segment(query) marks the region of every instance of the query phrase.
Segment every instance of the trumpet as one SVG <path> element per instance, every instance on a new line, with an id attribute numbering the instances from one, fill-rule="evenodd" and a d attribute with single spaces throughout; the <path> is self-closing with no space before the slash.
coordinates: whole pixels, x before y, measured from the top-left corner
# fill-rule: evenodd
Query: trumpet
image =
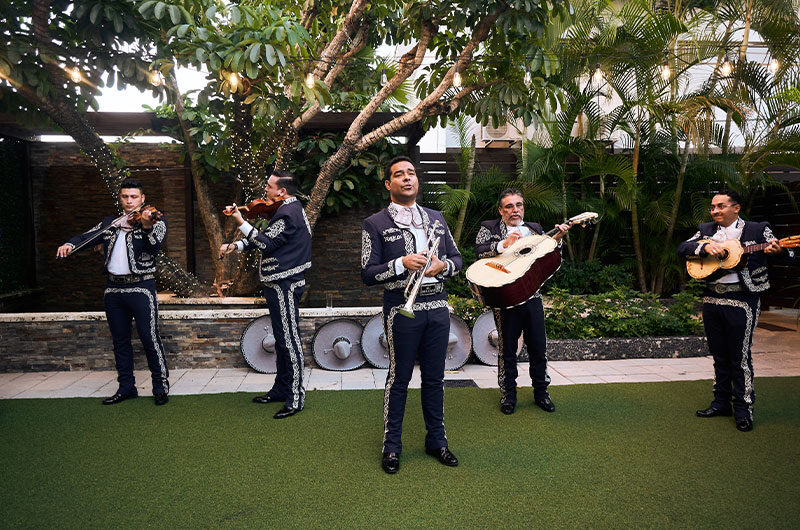
<path id="1" fill-rule="evenodd" d="M 424 251 L 427 256 L 427 261 L 423 267 L 411 273 L 405 288 L 404 295 L 406 298 L 406 302 L 402 308 L 397 312 L 409 318 L 415 318 L 413 310 L 413 306 L 417 297 L 426 272 L 430 266 L 434 256 L 437 256 L 440 238 L 435 236 L 436 229 L 440 226 L 440 222 L 436 219 L 428 231 Z"/>

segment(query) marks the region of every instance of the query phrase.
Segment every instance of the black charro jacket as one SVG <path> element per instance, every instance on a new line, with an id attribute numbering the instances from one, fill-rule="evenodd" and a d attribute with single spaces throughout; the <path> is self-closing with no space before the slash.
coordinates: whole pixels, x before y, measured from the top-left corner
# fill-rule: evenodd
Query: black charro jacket
<path id="1" fill-rule="evenodd" d="M 260 232 L 254 228 L 241 240 L 244 250 L 256 248 L 261 251 L 259 267 L 259 278 L 262 283 L 276 282 L 282 280 L 299 280 L 303 278 L 305 271 L 311 267 L 311 230 L 302 205 L 295 197 L 288 197 L 270 220 L 265 230 Z"/>
<path id="2" fill-rule="evenodd" d="M 774 259 L 763 252 L 756 252 L 749 254 L 745 254 L 739 266 L 734 271 L 720 269 L 704 280 L 708 282 L 712 282 L 730 272 L 736 272 L 739 277 L 741 283 L 748 292 L 757 293 L 764 292 L 770 288 L 767 264 Z M 699 240 L 709 239 L 718 231 L 718 224 L 714 222 L 700 224 L 698 231 L 689 239 L 679 244 L 677 250 L 678 256 L 684 258 L 696 255 L 703 257 L 709 255 L 701 248 L 698 254 L 697 248 L 703 243 L 698 243 Z M 775 238 L 769 222 L 762 222 L 744 221 L 740 242 L 743 247 L 767 242 Z M 797 251 L 788 247 L 783 254 L 775 256 L 776 260 L 791 264 L 797 257 Z"/>

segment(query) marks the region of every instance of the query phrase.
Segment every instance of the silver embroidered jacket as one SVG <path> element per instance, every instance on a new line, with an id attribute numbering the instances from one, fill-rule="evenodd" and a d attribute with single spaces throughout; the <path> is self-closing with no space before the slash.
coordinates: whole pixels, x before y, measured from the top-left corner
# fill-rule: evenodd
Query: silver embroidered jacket
<path id="1" fill-rule="evenodd" d="M 259 271 L 260 282 L 273 282 L 286 279 L 300 279 L 304 276 L 304 272 L 311 267 L 311 229 L 301 203 L 294 197 L 288 197 L 270 220 L 266 229 L 260 232 L 254 228 L 246 236 L 242 241 L 244 249 L 258 248 L 261 252 Z"/>
<path id="2" fill-rule="evenodd" d="M 156 222 L 151 229 L 145 229 L 141 226 L 130 231 L 125 232 L 120 228 L 111 229 L 101 237 L 97 239 L 95 245 L 102 244 L 105 256 L 103 272 L 108 273 L 107 268 L 114 245 L 121 233 L 125 239 L 127 250 L 128 263 L 132 274 L 151 274 L 156 272 L 156 257 L 166 237 L 167 229 L 167 219 L 163 218 Z M 92 238 L 98 231 L 102 231 L 114 221 L 117 217 L 105 217 L 103 221 L 88 231 L 78 236 L 71 238 L 67 243 L 77 246 L 88 239 Z"/>
<path id="3" fill-rule="evenodd" d="M 770 288 L 768 269 L 768 255 L 762 251 L 744 255 L 740 264 L 735 271 L 739 277 L 742 284 L 747 291 L 755 293 L 766 291 Z M 705 258 L 708 254 L 702 249 L 698 252 L 699 240 L 709 239 L 717 232 L 718 226 L 716 222 L 702 223 L 698 231 L 689 239 L 679 244 L 677 250 L 678 256 L 685 258 L 697 255 Z M 769 222 L 759 222 L 745 221 L 740 240 L 741 246 L 746 246 L 764 243 L 775 238 Z M 787 264 L 794 262 L 797 256 L 794 249 L 788 248 L 781 254 L 774 257 Z M 712 282 L 731 271 L 720 269 L 708 277 L 705 281 Z M 770 261 L 774 261 L 770 255 Z"/>
<path id="4" fill-rule="evenodd" d="M 383 284 L 387 291 L 402 291 L 405 287 L 408 276 L 408 270 L 396 275 L 395 264 L 396 259 L 416 252 L 415 238 L 411 230 L 398 227 L 393 220 L 393 210 L 386 208 L 364 220 L 362 234 L 362 245 L 361 274 L 363 282 L 367 285 Z M 446 263 L 446 267 L 436 278 L 442 281 L 457 274 L 462 269 L 462 259 L 441 212 L 420 206 L 423 220 L 423 226 L 426 231 L 436 219 L 441 223 L 436 234 L 440 239 L 438 251 L 438 258 Z"/>

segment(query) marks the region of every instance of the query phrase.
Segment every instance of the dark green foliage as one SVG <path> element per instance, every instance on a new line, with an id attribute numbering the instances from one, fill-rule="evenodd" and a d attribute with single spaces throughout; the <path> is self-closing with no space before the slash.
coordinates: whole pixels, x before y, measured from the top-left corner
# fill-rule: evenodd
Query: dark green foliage
<path id="1" fill-rule="evenodd" d="M 560 268 L 552 278 L 546 282 L 542 291 L 546 293 L 555 288 L 564 290 L 571 294 L 597 294 L 619 288 L 631 289 L 633 285 L 633 276 L 629 270 L 620 265 L 604 265 L 597 260 L 585 262 L 564 261 Z"/>
<path id="2" fill-rule="evenodd" d="M 476 319 L 488 309 L 473 298 L 466 298 L 449 295 L 448 298 L 448 303 L 453 309 L 454 314 L 460 317 L 466 322 L 468 326 L 472 327 Z"/>
<path id="3" fill-rule="evenodd" d="M 324 213 L 335 214 L 354 208 L 379 208 L 385 206 L 388 199 L 388 193 L 382 181 L 382 170 L 387 162 L 402 152 L 404 146 L 384 140 L 365 150 L 354 155 L 348 168 L 342 170 L 333 182 L 325 203 Z M 293 158 L 287 168 L 296 174 L 301 184 L 301 191 L 310 195 L 322 167 L 328 158 L 342 144 L 344 133 L 322 133 L 301 136 Z"/>
<path id="4" fill-rule="evenodd" d="M 695 306 L 697 302 L 696 296 L 687 290 L 674 296 L 671 304 L 663 304 L 655 295 L 642 293 L 622 288 L 594 295 L 576 296 L 570 295 L 565 290 L 553 288 L 545 300 L 546 304 L 545 311 L 547 333 L 550 338 L 564 338 L 579 339 L 621 337 L 702 335 L 702 323 L 696 316 Z"/>
<path id="5" fill-rule="evenodd" d="M 476 261 L 476 257 L 474 247 L 470 245 L 459 248 L 462 257 L 463 267 L 460 273 L 454 277 L 447 280 L 445 286 L 448 294 L 452 296 L 464 298 L 473 298 L 465 274 L 467 268 Z"/>
<path id="6" fill-rule="evenodd" d="M 662 383 L 582 385 L 550 388 L 559 410 L 547 415 L 533 405 L 530 387 L 521 389 L 518 410 L 511 418 L 499 413 L 497 389 L 446 388 L 445 415 L 450 446 L 461 462 L 457 468 L 446 468 L 424 453 L 424 432 L 418 388 L 409 391 L 400 473 L 389 477 L 380 470 L 383 391 L 309 391 L 305 411 L 289 420 L 272 420 L 276 406 L 250 404 L 251 393 L 172 397 L 167 407 L 156 407 L 148 396 L 111 407 L 102 407 L 96 399 L 41 399 L 0 401 L 0 469 L 4 470 L 0 519 L 4 528 L 264 528 L 494 528 L 501 524 L 508 528 L 791 528 L 800 520 L 800 446 L 800 378 L 759 378 L 755 384 L 759 393 L 753 433 L 737 432 L 731 418 L 699 419 L 693 413 L 711 399 L 710 381 Z M 724 502 L 710 502 L 710 493 L 723 485 Z"/>

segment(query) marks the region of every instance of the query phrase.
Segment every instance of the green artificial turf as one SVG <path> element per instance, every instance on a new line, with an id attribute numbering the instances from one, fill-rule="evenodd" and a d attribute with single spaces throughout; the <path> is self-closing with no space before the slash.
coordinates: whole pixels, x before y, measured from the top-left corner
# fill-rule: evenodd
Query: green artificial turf
<path id="1" fill-rule="evenodd" d="M 280 422 L 271 417 L 279 405 L 255 405 L 246 394 L 174 396 L 166 407 L 155 407 L 151 398 L 141 398 L 110 407 L 101 406 L 98 399 L 0 400 L 1 527 L 110 527 L 318 527 L 796 527 L 800 521 L 800 378 L 757 379 L 756 429 L 749 434 L 736 431 L 732 418 L 698 419 L 693 412 L 708 405 L 711 396 L 710 381 L 636 384 L 577 385 L 551 388 L 557 411 L 550 415 L 533 406 L 529 387 L 521 390 L 517 413 L 506 417 L 498 411 L 499 391 L 470 388 L 447 388 L 445 403 L 448 440 L 461 465 L 448 469 L 424 453 L 424 432 L 418 390 L 409 391 L 400 473 L 391 477 L 381 471 L 382 391 L 309 391 L 305 412 Z"/>

